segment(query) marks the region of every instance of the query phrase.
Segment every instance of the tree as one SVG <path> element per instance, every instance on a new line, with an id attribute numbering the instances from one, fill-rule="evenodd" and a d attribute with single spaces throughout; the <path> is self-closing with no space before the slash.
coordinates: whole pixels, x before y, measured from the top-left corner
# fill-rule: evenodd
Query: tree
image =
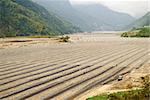
<path id="1" fill-rule="evenodd" d="M 9 8 L 6 6 L 9 6 L 9 2 L 11 1 L 8 0 L 1 0 L 0 3 L 0 29 L 1 27 L 0 31 L 1 29 L 1 34 L 5 35 L 4 34 L 6 35 L 9 34 L 10 30 L 9 25 L 9 19 L 10 17 L 9 12 Z"/>

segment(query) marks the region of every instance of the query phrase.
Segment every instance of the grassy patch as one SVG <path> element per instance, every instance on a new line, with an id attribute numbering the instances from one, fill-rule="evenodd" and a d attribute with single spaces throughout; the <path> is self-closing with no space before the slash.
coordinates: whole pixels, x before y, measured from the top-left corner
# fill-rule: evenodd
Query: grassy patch
<path id="1" fill-rule="evenodd" d="M 149 100 L 150 96 L 150 94 L 149 96 L 150 90 L 149 92 L 145 92 L 148 90 L 145 91 L 144 89 L 136 89 L 138 90 L 134 90 L 128 91 L 120 92 L 109 94 L 105 94 L 93 97 L 86 99 L 89 100 Z"/>
<path id="2" fill-rule="evenodd" d="M 143 81 L 143 88 L 141 89 L 139 89 L 128 91 L 119 92 L 110 94 L 104 94 L 88 98 L 87 100 L 149 100 L 150 98 L 150 86 L 149 77 L 147 76 L 145 77 L 141 77 Z"/>
<path id="3" fill-rule="evenodd" d="M 107 94 L 103 94 L 103 95 L 96 96 L 86 99 L 89 100 L 107 100 L 108 99 L 108 95 Z"/>
<path id="4" fill-rule="evenodd" d="M 145 28 L 140 28 L 132 30 L 128 32 L 123 33 L 122 32 L 121 37 L 150 37 L 150 27 L 143 27 Z"/>

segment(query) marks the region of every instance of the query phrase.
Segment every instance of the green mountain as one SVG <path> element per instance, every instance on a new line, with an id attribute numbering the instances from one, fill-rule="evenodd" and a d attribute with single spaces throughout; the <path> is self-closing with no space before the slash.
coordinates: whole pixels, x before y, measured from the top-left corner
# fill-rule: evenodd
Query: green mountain
<path id="1" fill-rule="evenodd" d="M 60 34 L 71 33 L 80 31 L 80 29 L 79 28 L 74 26 L 70 23 L 64 20 L 52 13 L 49 13 L 46 9 L 39 5 L 35 3 L 30 0 L 0 0 L 0 35 L 3 36 L 7 36 L 26 35 L 53 35 Z"/>
<path id="2" fill-rule="evenodd" d="M 68 1 L 70 0 L 34 0 L 34 1 L 43 6 L 48 10 L 51 12 L 53 12 L 58 15 L 65 19 L 66 20 L 70 21 L 70 22 L 79 27 L 83 30 L 86 31 L 103 31 L 108 30 L 119 30 L 121 29 L 133 21 L 134 21 L 134 18 L 131 16 L 127 14 L 114 11 L 100 4 L 95 4 L 83 5 L 85 4 L 77 5 L 73 5 Z"/>
<path id="3" fill-rule="evenodd" d="M 150 37 L 150 12 L 147 13 L 142 17 L 138 19 L 137 20 L 126 27 L 125 30 L 129 30 L 129 31 L 122 34 L 121 36 L 124 37 Z"/>
<path id="4" fill-rule="evenodd" d="M 148 27 L 144 27 L 130 30 L 130 31 L 122 33 L 121 36 L 124 37 L 150 37 L 150 27 L 146 26 Z"/>
<path id="5" fill-rule="evenodd" d="M 125 29 L 127 29 L 140 28 L 146 26 L 150 26 L 150 12 L 147 13 L 142 17 L 138 19 L 126 27 Z"/>

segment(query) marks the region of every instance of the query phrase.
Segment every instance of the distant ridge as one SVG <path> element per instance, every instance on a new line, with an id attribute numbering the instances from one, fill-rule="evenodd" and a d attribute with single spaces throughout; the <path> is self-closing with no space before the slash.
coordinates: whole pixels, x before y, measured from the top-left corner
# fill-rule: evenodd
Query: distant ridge
<path id="1" fill-rule="evenodd" d="M 124 29 L 140 28 L 146 26 L 150 26 L 150 12 L 147 12 L 144 16 L 138 19 L 129 25 Z"/>
<path id="2" fill-rule="evenodd" d="M 100 4 L 81 5 L 71 5 L 69 1 L 69 0 L 34 0 L 34 1 L 43 6 L 49 11 L 54 13 L 60 16 L 66 20 L 70 21 L 70 22 L 79 27 L 83 30 L 86 31 L 107 31 L 112 30 L 110 31 L 117 30 L 121 30 L 121 29 L 135 20 L 132 16 L 129 15 L 124 13 L 120 13 L 112 10 Z"/>

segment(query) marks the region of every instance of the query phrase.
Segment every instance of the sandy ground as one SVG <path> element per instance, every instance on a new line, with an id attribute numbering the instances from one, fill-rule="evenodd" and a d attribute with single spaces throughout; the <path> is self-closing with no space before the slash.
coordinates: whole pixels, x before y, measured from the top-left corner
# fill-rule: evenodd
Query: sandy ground
<path id="1" fill-rule="evenodd" d="M 143 87 L 143 82 L 142 77 L 148 76 L 150 80 L 150 63 L 145 65 L 144 65 L 140 68 L 132 71 L 132 72 L 127 75 L 124 76 L 122 81 L 115 81 L 111 83 L 104 85 L 98 85 L 84 93 L 75 98 L 74 100 L 86 100 L 88 98 L 99 95 L 105 93 L 111 93 L 124 91 L 128 91 L 132 89 L 137 89 Z"/>
<path id="2" fill-rule="evenodd" d="M 0 84 L 4 84 L 0 86 L 0 98 L 6 98 L 11 100 L 15 100 L 19 98 L 27 97 L 29 96 L 28 100 L 39 100 L 45 98 L 55 97 L 54 100 L 65 100 L 69 97 L 76 96 L 75 100 L 84 100 L 89 97 L 94 96 L 106 92 L 122 91 L 128 89 L 131 87 L 140 87 L 141 83 L 140 77 L 150 74 L 149 69 L 150 71 L 150 39 L 146 38 L 120 38 L 118 34 L 89 34 L 75 34 L 69 35 L 71 38 L 69 43 L 59 43 L 57 39 L 39 38 L 23 38 L 15 39 L 17 38 L 0 39 L 0 77 L 1 81 Z M 115 80 L 104 85 L 100 80 L 106 79 L 105 81 L 109 80 L 114 79 L 119 75 L 129 71 L 130 69 L 132 72 L 123 75 L 123 80 L 119 82 Z M 13 42 L 15 41 L 28 41 L 26 42 Z M 97 82 L 102 84 L 92 85 Z M 88 90 L 86 92 L 84 91 L 88 86 Z M 60 83 L 55 86 L 52 85 L 58 83 Z M 35 93 L 34 96 L 30 94 Z M 78 92 L 80 95 L 77 96 Z M 53 86 L 51 88 L 48 86 Z M 22 89 L 27 89 L 23 91 Z"/>
<path id="3" fill-rule="evenodd" d="M 60 43 L 58 39 L 56 38 L 4 38 L 6 39 L 0 38 L 0 49 L 11 48 L 17 48 L 27 46 L 40 45 L 51 44 Z"/>
<path id="4" fill-rule="evenodd" d="M 119 81 L 115 81 L 111 83 L 104 85 L 98 85 L 84 93 L 75 98 L 74 100 L 85 100 L 90 97 L 96 96 L 104 93 L 112 93 L 122 91 L 127 91 L 133 89 L 141 88 L 143 85 L 143 80 L 140 78 L 143 77 L 148 76 L 150 80 L 150 61 L 149 59 L 149 63 L 144 65 L 138 69 L 135 69 L 130 73 L 124 76 L 123 75 L 123 80 Z M 92 36 L 88 34 L 86 37 L 86 34 L 83 34 L 83 36 L 79 34 L 79 36 L 77 35 L 72 35 L 72 38 L 74 41 L 79 40 L 88 42 L 91 41 L 99 41 L 97 40 L 101 37 L 96 37 L 98 36 L 96 34 L 95 37 L 93 37 L 89 39 L 89 37 Z M 120 39 L 121 39 L 119 35 L 120 34 L 101 34 L 104 35 L 101 39 L 102 40 L 106 38 L 107 37 L 112 38 L 109 40 L 120 41 Z M 122 38 L 123 39 L 129 40 L 130 42 L 130 38 Z M 138 38 L 134 38 L 131 40 L 138 40 Z M 149 46 L 148 49 L 150 49 Z M 146 40 L 148 40 L 147 38 Z M 150 57 L 150 54 L 149 55 Z"/>

